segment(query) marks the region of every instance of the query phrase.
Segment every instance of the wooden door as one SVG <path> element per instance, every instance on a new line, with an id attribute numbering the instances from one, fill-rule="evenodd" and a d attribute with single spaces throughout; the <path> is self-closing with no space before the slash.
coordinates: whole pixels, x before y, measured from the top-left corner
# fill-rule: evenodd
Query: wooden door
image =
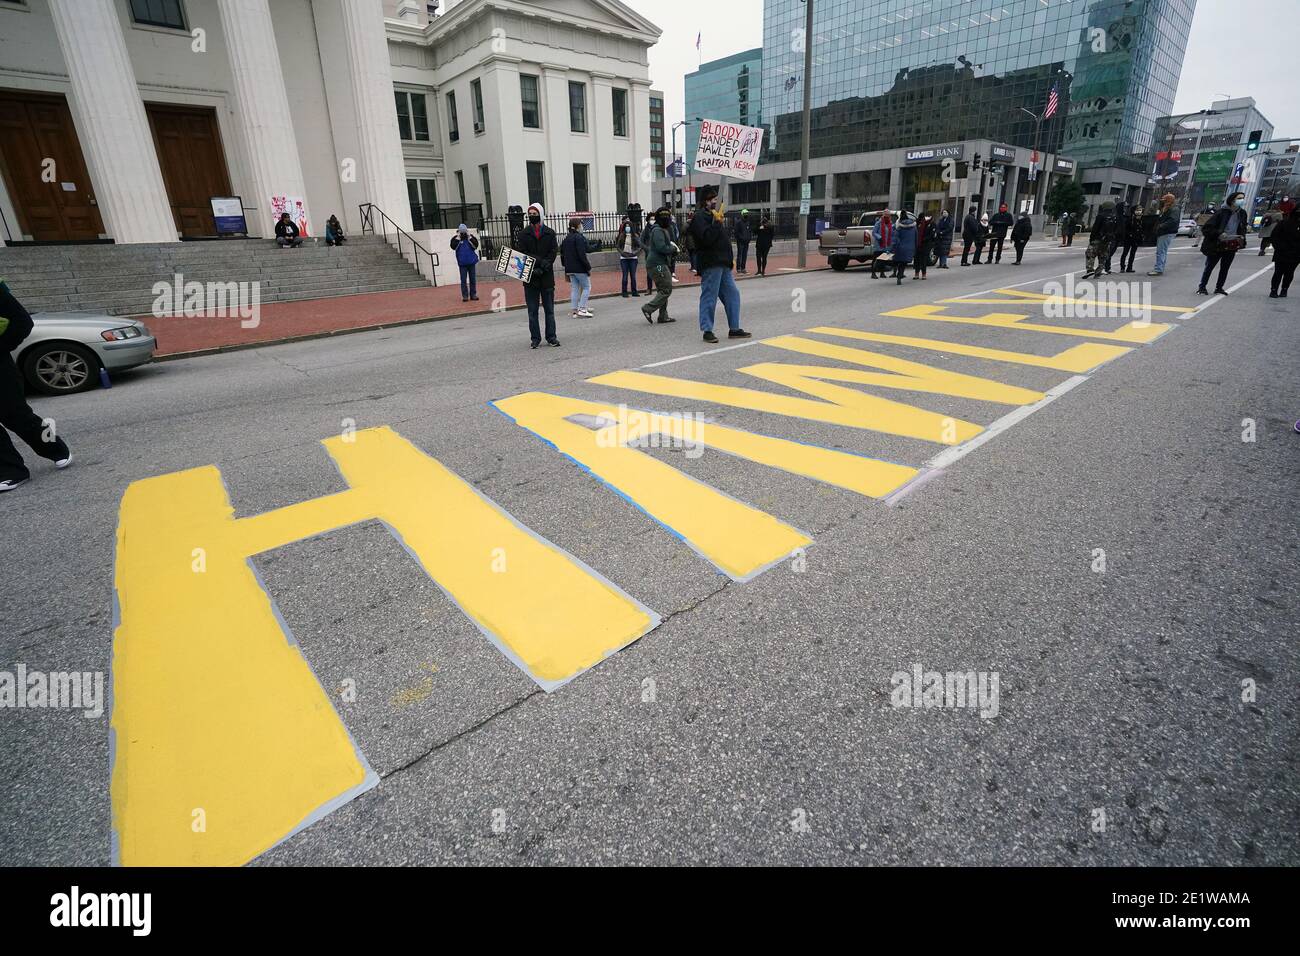
<path id="1" fill-rule="evenodd" d="M 212 236 L 216 234 L 210 203 L 212 196 L 230 196 L 231 187 L 214 109 L 167 104 L 145 104 L 165 185 L 177 228 L 182 236 L 193 237 Z"/>
<path id="2" fill-rule="evenodd" d="M 38 241 L 67 241 L 100 239 L 104 228 L 68 105 L 63 95 L 0 90 L 0 163 L 10 196 L 16 207 L 19 231 Z"/>

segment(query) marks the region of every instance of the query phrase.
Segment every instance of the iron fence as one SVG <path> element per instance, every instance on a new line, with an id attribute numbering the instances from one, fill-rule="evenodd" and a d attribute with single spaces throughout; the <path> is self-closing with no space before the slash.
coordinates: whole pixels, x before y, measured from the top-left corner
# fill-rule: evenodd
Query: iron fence
<path id="1" fill-rule="evenodd" d="M 502 247 L 513 247 L 517 236 L 527 224 L 525 214 L 521 211 L 503 216 L 490 217 L 482 220 L 478 230 L 485 258 L 495 258 Z M 595 252 L 614 249 L 624 214 L 613 212 L 592 212 L 578 217 L 583 221 L 583 232 L 590 252 Z M 566 214 L 549 214 L 544 217 L 544 223 L 556 232 L 561 241 L 567 232 L 570 216 Z M 646 218 L 643 214 L 635 228 L 642 229 L 646 223 Z"/>
<path id="2" fill-rule="evenodd" d="M 411 203 L 410 208 L 414 230 L 456 229 L 462 222 L 472 229 L 481 230 L 484 219 L 481 204 Z"/>

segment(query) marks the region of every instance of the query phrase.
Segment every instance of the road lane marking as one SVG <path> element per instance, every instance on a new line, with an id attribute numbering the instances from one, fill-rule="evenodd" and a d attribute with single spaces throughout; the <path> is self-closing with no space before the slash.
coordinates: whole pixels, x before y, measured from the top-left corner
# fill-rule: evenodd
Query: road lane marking
<path id="1" fill-rule="evenodd" d="M 1258 277 L 1273 270 L 1272 264 L 1265 266 L 1228 288 L 1228 292 L 1233 293 Z M 1211 306 L 1225 299 L 1224 295 L 1216 294 L 1205 302 L 1191 311 L 1186 317 L 1189 320 L 1196 317 Z"/>
<path id="2" fill-rule="evenodd" d="M 806 332 L 891 344 L 1037 367 L 1080 373 L 1088 372 L 1132 350 L 1131 347 L 1106 345 L 1098 343 L 1081 343 L 1049 357 L 938 340 L 868 332 L 852 329 L 821 326 L 810 328 Z"/>
<path id="3" fill-rule="evenodd" d="M 943 305 L 919 304 L 881 313 L 882 316 L 986 326 L 1016 330 L 1095 338 L 1139 344 L 1145 344 L 1157 338 L 1171 327 L 1167 324 L 1136 321 L 1128 323 L 1115 330 L 1105 331 L 1031 323 L 1024 321 L 1031 316 L 1023 313 L 992 313 L 982 316 L 960 316 L 947 314 Z"/>
<path id="4" fill-rule="evenodd" d="M 115 860 L 126 865 L 234 865 L 246 862 L 378 782 L 278 614 L 252 563 L 255 554 L 367 520 L 382 520 L 437 584 L 502 651 L 548 691 L 658 626 L 658 616 L 557 547 L 526 528 L 446 468 L 386 427 L 324 441 L 350 489 L 254 516 L 236 518 L 216 467 L 198 468 L 134 482 L 124 494 L 119 517 L 115 571 L 118 614 L 113 655 L 112 785 Z M 206 825 L 192 829 L 198 813 Z"/>
<path id="5" fill-rule="evenodd" d="M 750 346 L 758 343 L 762 339 L 757 339 L 737 344 L 699 352 L 648 364 L 638 367 L 643 369 L 659 367 L 700 357 L 716 354 Z"/>

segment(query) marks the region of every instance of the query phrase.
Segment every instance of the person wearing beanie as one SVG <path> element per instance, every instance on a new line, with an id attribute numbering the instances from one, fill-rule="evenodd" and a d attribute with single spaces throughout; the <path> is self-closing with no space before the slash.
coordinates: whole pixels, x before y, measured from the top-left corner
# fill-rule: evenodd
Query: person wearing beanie
<path id="1" fill-rule="evenodd" d="M 699 304 L 699 322 L 704 341 L 710 343 L 719 342 L 713 331 L 717 301 L 721 298 L 727 318 L 730 338 L 751 338 L 751 334 L 740 326 L 741 306 L 739 291 L 732 272 L 733 256 L 731 241 L 727 233 L 718 186 L 708 184 L 696 188 L 698 206 L 687 231 L 696 245 L 696 264 L 701 277 L 701 288 Z"/>
<path id="2" fill-rule="evenodd" d="M 539 202 L 528 205 L 526 213 L 527 219 L 516 240 L 516 250 L 534 258 L 534 264 L 530 279 L 524 287 L 532 349 L 538 348 L 543 340 L 539 323 L 539 309 L 545 313 L 545 340 L 551 347 L 559 347 L 554 316 L 554 263 L 559 251 L 555 232 L 544 223 L 544 209 Z"/>
<path id="3" fill-rule="evenodd" d="M 646 264 L 652 279 L 647 288 L 655 293 L 650 302 L 641 307 L 647 322 L 655 323 L 654 313 L 658 311 L 658 324 L 676 322 L 668 313 L 667 303 L 673 291 L 671 269 L 671 258 L 680 250 L 672 238 L 672 210 L 666 205 L 656 210 L 653 221 L 642 233 L 642 242 L 646 255 Z"/>
<path id="4" fill-rule="evenodd" d="M 753 238 L 753 230 L 750 222 L 748 209 L 742 209 L 739 220 L 735 222 L 733 233 L 736 244 L 736 273 L 741 274 L 747 274 L 748 249 Z"/>
<path id="5" fill-rule="evenodd" d="M 1089 243 L 1085 250 L 1085 266 L 1084 279 L 1100 276 L 1105 270 L 1109 275 L 1109 270 L 1104 269 L 1106 259 L 1114 239 L 1118 225 L 1115 213 L 1115 205 L 1113 201 L 1107 200 L 1101 204 L 1091 229 Z"/>
<path id="6" fill-rule="evenodd" d="M 478 299 L 476 285 L 476 266 L 479 261 L 479 239 L 470 233 L 466 224 L 461 222 L 456 233 L 450 240 L 450 247 L 455 255 L 459 270 L 463 302 Z"/>
<path id="7" fill-rule="evenodd" d="M 1157 215 L 1158 217 L 1155 233 L 1157 241 L 1154 266 L 1147 276 L 1159 276 L 1163 274 L 1167 263 L 1168 251 L 1177 235 L 1179 224 L 1179 217 L 1174 205 L 1176 197 L 1171 193 L 1166 193 L 1161 197 Z"/>

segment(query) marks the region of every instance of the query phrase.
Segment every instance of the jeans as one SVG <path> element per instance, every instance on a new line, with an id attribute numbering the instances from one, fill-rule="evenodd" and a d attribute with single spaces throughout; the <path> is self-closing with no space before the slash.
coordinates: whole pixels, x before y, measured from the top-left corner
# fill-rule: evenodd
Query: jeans
<path id="1" fill-rule="evenodd" d="M 472 297 L 477 298 L 476 277 L 476 265 L 459 263 L 460 282 L 463 299 Z"/>
<path id="2" fill-rule="evenodd" d="M 300 247 L 303 243 L 303 239 L 299 238 L 277 237 L 277 244 L 282 248 L 287 247 L 291 247 L 295 248 Z"/>
<path id="3" fill-rule="evenodd" d="M 644 312 L 649 313 L 659 310 L 661 319 L 666 319 L 668 315 L 667 302 L 673 291 L 670 271 L 667 265 L 659 265 L 653 271 L 653 282 L 648 285 L 648 290 L 653 289 L 655 293 L 649 302 L 642 307 Z"/>
<path id="4" fill-rule="evenodd" d="M 1155 263 L 1152 271 L 1159 273 L 1163 273 L 1167 264 L 1168 251 L 1173 242 L 1176 237 L 1174 233 L 1158 236 L 1157 241 L 1155 257 Z"/>
<path id="5" fill-rule="evenodd" d="M 939 238 L 937 246 L 937 256 L 938 254 L 937 266 L 941 268 L 946 268 L 951 243 L 951 239 L 946 240 Z"/>
<path id="6" fill-rule="evenodd" d="M 749 246 L 749 241 L 736 240 L 736 270 L 742 272 L 746 272 Z"/>
<path id="7" fill-rule="evenodd" d="M 630 292 L 634 295 L 638 295 L 637 286 L 637 271 L 638 259 L 634 257 L 620 257 L 621 271 L 621 291 L 625 296 L 629 291 L 629 280 L 631 287 Z"/>
<path id="8" fill-rule="evenodd" d="M 545 336 L 547 343 L 557 339 L 554 311 L 554 287 L 540 288 L 530 285 L 524 285 L 524 291 L 531 339 L 532 343 L 539 343 L 542 337 L 539 325 L 539 306 L 545 311 Z"/>
<path id="9" fill-rule="evenodd" d="M 1220 267 L 1216 286 L 1216 290 L 1223 288 L 1228 272 L 1235 257 L 1236 251 L 1225 252 L 1217 250 L 1206 256 L 1206 265 L 1200 281 L 1200 288 L 1204 288 L 1216 264 Z"/>
<path id="10" fill-rule="evenodd" d="M 713 266 L 703 269 L 699 307 L 699 321 L 701 332 L 711 332 L 714 325 L 714 315 L 717 302 L 721 298 L 727 318 L 729 329 L 736 330 L 740 328 L 740 294 L 730 267 L 722 266 Z"/>
<path id="11" fill-rule="evenodd" d="M 572 311 L 577 311 L 586 308 L 591 290 L 591 278 L 589 273 L 573 273 L 569 275 Z"/>

